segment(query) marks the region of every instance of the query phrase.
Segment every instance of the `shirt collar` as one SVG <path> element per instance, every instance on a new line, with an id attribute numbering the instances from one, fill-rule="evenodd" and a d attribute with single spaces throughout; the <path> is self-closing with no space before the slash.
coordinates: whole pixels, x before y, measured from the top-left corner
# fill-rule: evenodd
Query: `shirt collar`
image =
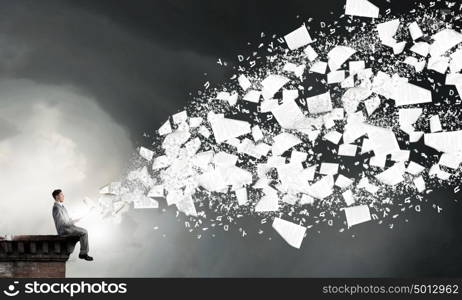
<path id="1" fill-rule="evenodd" d="M 62 207 L 64 207 L 62 203 L 58 201 L 55 201 L 55 203 L 56 203 Z"/>

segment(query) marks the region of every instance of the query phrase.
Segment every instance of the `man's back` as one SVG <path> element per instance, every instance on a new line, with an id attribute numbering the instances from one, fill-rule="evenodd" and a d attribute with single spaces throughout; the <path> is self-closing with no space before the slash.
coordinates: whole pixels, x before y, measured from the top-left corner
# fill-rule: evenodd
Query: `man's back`
<path id="1" fill-rule="evenodd" d="M 72 225 L 72 221 L 68 215 L 67 210 L 61 205 L 56 202 L 55 201 L 52 212 L 55 225 L 58 234 L 63 234 L 65 233 L 65 229 Z"/>

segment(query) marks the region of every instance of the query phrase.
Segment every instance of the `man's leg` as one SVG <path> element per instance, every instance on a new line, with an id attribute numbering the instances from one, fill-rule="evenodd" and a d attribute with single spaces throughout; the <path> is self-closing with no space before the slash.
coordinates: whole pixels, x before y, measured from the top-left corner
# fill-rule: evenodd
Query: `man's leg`
<path id="1" fill-rule="evenodd" d="M 80 251 L 79 255 L 83 255 L 88 254 L 89 249 L 88 238 L 88 233 L 86 229 L 81 227 L 75 226 L 73 226 L 73 233 L 77 234 L 79 236 L 80 240 Z"/>

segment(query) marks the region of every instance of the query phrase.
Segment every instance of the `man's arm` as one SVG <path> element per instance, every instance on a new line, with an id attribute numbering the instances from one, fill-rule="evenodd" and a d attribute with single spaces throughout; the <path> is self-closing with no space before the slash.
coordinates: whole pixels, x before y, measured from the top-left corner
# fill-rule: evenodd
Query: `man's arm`
<path id="1" fill-rule="evenodd" d="M 79 218 L 71 219 L 72 224 L 79 222 L 82 218 L 82 217 Z"/>
<path id="2" fill-rule="evenodd" d="M 73 221 L 63 212 L 63 210 L 56 207 L 54 207 L 53 210 L 53 217 L 56 221 L 59 226 L 72 225 L 73 225 Z"/>

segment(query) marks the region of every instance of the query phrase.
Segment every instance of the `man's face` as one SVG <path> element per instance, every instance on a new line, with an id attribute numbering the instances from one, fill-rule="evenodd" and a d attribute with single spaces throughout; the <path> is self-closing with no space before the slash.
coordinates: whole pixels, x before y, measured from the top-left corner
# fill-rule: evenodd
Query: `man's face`
<path id="1" fill-rule="evenodd" d="M 61 193 L 60 193 L 56 196 L 56 200 L 59 202 L 63 202 L 64 200 L 64 195 L 62 191 Z"/>

